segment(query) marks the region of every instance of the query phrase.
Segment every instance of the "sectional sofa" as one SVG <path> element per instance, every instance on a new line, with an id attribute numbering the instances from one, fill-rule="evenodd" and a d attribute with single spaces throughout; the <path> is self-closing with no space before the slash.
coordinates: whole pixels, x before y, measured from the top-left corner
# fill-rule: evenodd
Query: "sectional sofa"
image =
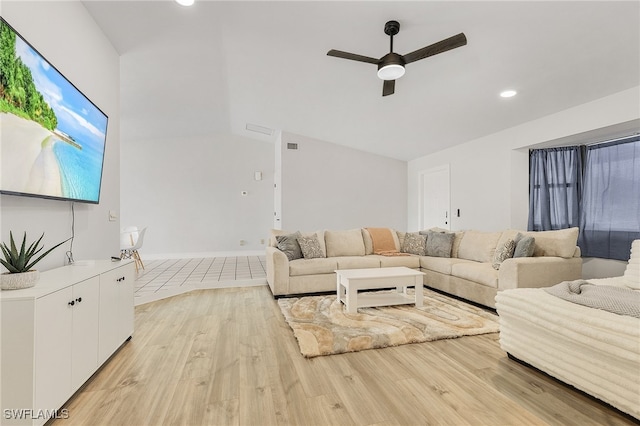
<path id="1" fill-rule="evenodd" d="M 285 252 L 278 248 L 280 239 L 291 237 L 293 233 L 274 229 L 266 253 L 267 280 L 274 296 L 281 296 L 336 291 L 336 269 L 376 268 L 402 266 L 420 270 L 425 273 L 424 285 L 449 293 L 488 307 L 495 308 L 495 295 L 501 290 L 526 287 L 547 287 L 566 280 L 581 279 L 582 262 L 577 244 L 578 229 L 574 228 L 555 231 L 531 232 L 508 230 L 496 232 L 486 232 L 471 230 L 446 234 L 451 244 L 448 252 L 440 247 L 433 253 L 407 250 L 407 243 L 416 239 L 416 233 L 408 233 L 391 230 L 396 253 L 374 254 L 373 240 L 367 228 L 347 230 L 327 230 L 297 235 L 319 242 L 320 247 L 313 258 L 289 258 Z M 505 247 L 513 253 L 515 240 L 533 236 L 530 256 L 514 257 L 504 256 Z M 443 234 L 442 230 L 432 230 L 423 234 Z M 407 255 L 399 255 L 404 251 L 414 252 Z"/>

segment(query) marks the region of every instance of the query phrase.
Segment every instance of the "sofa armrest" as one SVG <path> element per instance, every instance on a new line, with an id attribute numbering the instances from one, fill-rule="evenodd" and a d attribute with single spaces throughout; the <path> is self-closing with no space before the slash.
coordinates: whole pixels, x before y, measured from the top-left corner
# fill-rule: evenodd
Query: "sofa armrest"
<path id="1" fill-rule="evenodd" d="M 274 247 L 266 247 L 266 267 L 267 281 L 274 296 L 288 294 L 289 282 L 289 261 L 286 255 L 278 249 Z"/>
<path id="2" fill-rule="evenodd" d="M 502 290 L 527 287 L 548 287 L 559 283 L 565 281 L 580 279 L 582 275 L 582 259 L 577 257 L 567 258 L 545 256 L 543 257 L 526 257 L 506 259 L 501 265 L 499 270 L 498 291 Z"/>

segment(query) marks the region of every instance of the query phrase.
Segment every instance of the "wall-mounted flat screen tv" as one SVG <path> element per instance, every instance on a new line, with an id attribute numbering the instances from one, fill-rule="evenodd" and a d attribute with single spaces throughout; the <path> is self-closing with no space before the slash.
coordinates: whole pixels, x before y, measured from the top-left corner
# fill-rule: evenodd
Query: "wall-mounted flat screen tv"
<path id="1" fill-rule="evenodd" d="M 7 23 L 4 19 L 0 17 L 0 192 L 6 194 L 21 195 L 95 203 L 99 203 L 106 139 L 108 117 Z"/>

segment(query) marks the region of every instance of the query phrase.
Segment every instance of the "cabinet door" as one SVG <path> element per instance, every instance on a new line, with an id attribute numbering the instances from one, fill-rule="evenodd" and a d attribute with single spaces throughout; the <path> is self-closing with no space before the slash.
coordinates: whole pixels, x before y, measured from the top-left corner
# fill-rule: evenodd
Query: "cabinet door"
<path id="1" fill-rule="evenodd" d="M 74 390 L 80 387 L 93 373 L 97 369 L 98 363 L 98 335 L 99 331 L 98 327 L 99 295 L 99 277 L 95 277 L 79 283 L 73 286 L 73 295 L 74 305 L 72 310 L 73 314 L 72 327 L 72 386 Z"/>
<path id="2" fill-rule="evenodd" d="M 36 300 L 35 318 L 35 404 L 33 408 L 42 410 L 59 408 L 71 394 L 72 389 L 71 378 L 72 354 L 72 320 L 73 306 L 69 304 L 73 301 L 72 288 L 68 287 Z"/>
<path id="3" fill-rule="evenodd" d="M 103 364 L 115 351 L 133 332 L 133 283 L 135 275 L 134 264 L 131 263 L 100 275 L 99 340 L 99 362 Z"/>

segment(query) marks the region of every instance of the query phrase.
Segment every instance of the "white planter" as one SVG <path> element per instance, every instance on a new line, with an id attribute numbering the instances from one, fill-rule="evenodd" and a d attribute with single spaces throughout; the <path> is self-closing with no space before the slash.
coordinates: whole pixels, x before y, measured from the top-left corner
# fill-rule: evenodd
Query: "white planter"
<path id="1" fill-rule="evenodd" d="M 9 290 L 22 289 L 32 287 L 38 282 L 40 276 L 39 271 L 35 270 L 31 270 L 23 273 L 4 273 L 0 275 L 0 289 L 5 290 Z"/>

